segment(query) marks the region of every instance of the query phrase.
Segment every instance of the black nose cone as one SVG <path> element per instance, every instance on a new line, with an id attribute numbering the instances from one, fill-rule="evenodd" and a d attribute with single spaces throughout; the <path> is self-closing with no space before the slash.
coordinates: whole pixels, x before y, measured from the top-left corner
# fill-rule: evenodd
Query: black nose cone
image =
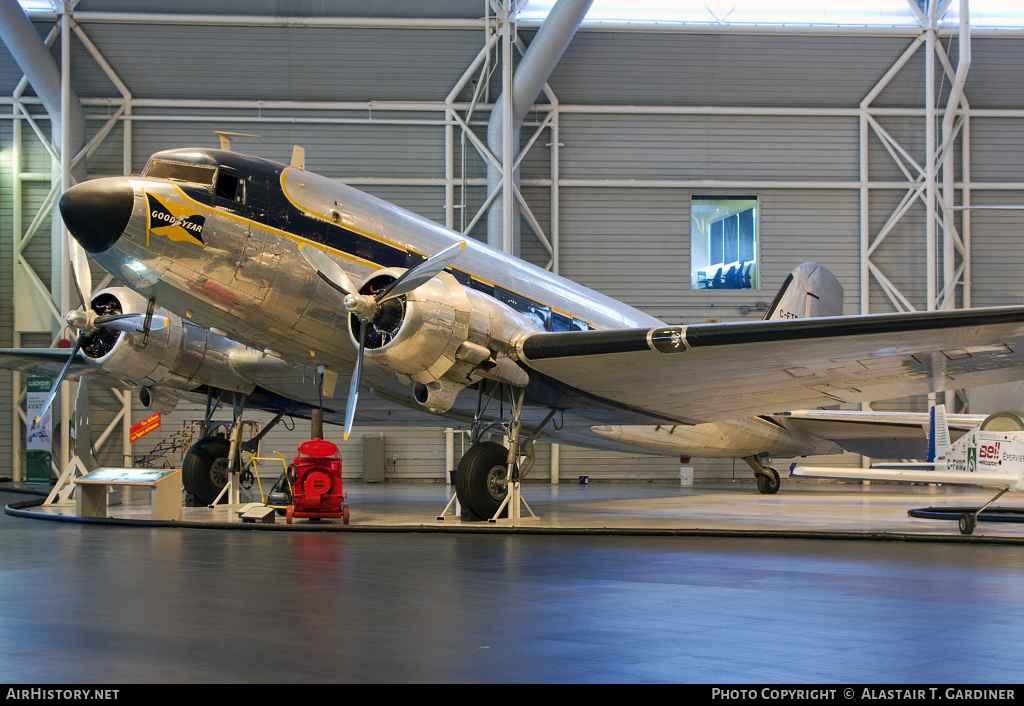
<path id="1" fill-rule="evenodd" d="M 83 182 L 68 189 L 60 198 L 59 206 L 62 217 L 69 231 L 85 250 L 91 253 L 100 253 L 110 249 L 124 232 L 132 213 L 134 202 L 133 188 L 126 178 L 105 178 Z"/>

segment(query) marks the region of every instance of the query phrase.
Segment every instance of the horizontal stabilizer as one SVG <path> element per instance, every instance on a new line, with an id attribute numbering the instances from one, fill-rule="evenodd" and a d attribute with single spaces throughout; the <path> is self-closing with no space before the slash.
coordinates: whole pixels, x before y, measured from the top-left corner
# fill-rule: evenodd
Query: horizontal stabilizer
<path id="1" fill-rule="evenodd" d="M 926 470 L 928 464 L 907 464 L 902 467 L 898 464 L 889 464 L 884 468 L 854 468 L 798 466 L 794 464 L 789 475 L 798 477 L 828 479 L 904 482 L 974 485 L 999 488 L 1007 488 L 1013 486 L 1018 480 L 1017 476 L 1004 473 Z"/>

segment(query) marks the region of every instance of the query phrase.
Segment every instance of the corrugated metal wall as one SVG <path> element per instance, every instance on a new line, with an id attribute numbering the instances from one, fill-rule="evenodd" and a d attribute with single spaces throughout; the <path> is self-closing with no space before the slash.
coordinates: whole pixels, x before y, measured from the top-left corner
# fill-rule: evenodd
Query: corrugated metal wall
<path id="1" fill-rule="evenodd" d="M 812 259 L 829 266 L 847 289 L 846 312 L 860 310 L 860 123 L 852 111 L 912 41 L 909 37 L 608 32 L 583 30 L 578 34 L 549 82 L 559 101 L 560 273 L 674 323 L 755 317 L 794 265 Z M 83 28 L 134 95 L 131 166 L 137 172 L 154 150 L 215 143 L 214 129 L 258 133 L 261 139 L 238 138 L 234 148 L 287 162 L 293 144 L 305 145 L 308 168 L 342 180 L 372 180 L 361 188 L 444 223 L 445 129 L 442 102 L 483 44 L 484 29 L 260 27 L 85 22 Z M 711 193 L 753 193 L 760 203 L 760 290 L 690 292 L 690 197 Z M 1007 303 L 1019 291 L 1021 211 L 992 210 L 973 215 L 974 305 Z M 1024 39 L 976 39 L 967 91 L 973 108 L 1021 109 Z M 1024 118 L 988 114 L 971 120 L 971 179 L 979 183 L 1024 181 Z M 392 477 L 441 481 L 444 476 L 444 440 L 441 428 L 358 427 L 354 436 L 384 432 Z M 561 478 L 676 480 L 679 462 L 674 458 L 613 455 L 562 447 Z M 924 208 L 916 206 L 873 257 L 914 301 L 923 301 Z M 0 346 L 11 342 L 11 121 L 8 109 L 0 123 L 0 219 Z M 73 86 L 88 104 L 90 134 L 111 114 L 120 95 L 77 40 L 73 40 Z M 546 132 L 523 164 L 523 190 L 542 228 L 552 234 L 551 138 Z M 920 52 L 875 102 L 881 107 L 922 109 L 924 61 Z M 924 124 L 922 115 L 894 114 L 878 118 L 882 126 L 923 162 Z M 91 176 L 121 173 L 124 124 L 120 124 L 89 162 Z M 468 145 L 464 171 L 467 221 L 484 200 L 483 162 Z M 870 232 L 876 233 L 904 194 L 895 188 L 870 190 Z M 693 459 L 699 480 L 751 479 L 746 465 Z M 871 181 L 904 179 L 877 138 L 868 139 Z M 263 445 L 289 456 L 308 430 L 301 420 L 292 431 L 279 426 Z M 22 74 L 0 49 L 0 95 L 10 95 Z M 441 16 L 434 4 L 398 3 L 384 11 L 402 17 Z M 991 189 L 973 192 L 973 203 L 995 205 L 1021 200 L 1021 193 Z M 549 255 L 523 222 L 523 256 L 543 266 Z M 177 5 L 170 11 L 238 13 L 237 4 L 208 2 Z M 163 434 L 200 415 L 200 407 L 186 405 L 165 419 Z M 443 4 L 447 17 L 478 18 L 482 2 Z M 381 12 L 379 2 L 347 3 L 336 12 L 359 18 Z M 24 144 L 32 170 L 48 169 L 46 154 L 27 137 Z M 0 424 L 0 459 L 18 449 L 9 422 Z M 78 11 L 133 10 L 131 3 L 82 1 Z M 48 277 L 50 265 L 47 244 L 40 241 L 29 254 Z M 361 473 L 361 443 L 345 453 L 346 472 Z M 892 309 L 880 287 L 869 287 L 872 311 Z M 281 2 L 247 3 L 248 14 L 276 14 Z M 535 478 L 547 479 L 549 451 L 542 443 Z M 37 184 L 25 189 L 25 201 L 38 203 L 47 187 Z M 119 462 L 119 431 L 109 443 L 106 462 Z M 464 174 L 461 143 L 456 129 L 455 177 Z M 360 102 L 359 106 L 306 108 L 310 102 Z M 523 129 L 524 144 L 544 112 L 536 111 Z M 0 374 L 0 397 L 10 399 L 10 374 Z M 386 110 L 387 101 L 422 102 L 401 111 Z M 483 136 L 487 110 L 474 114 L 474 129 Z M 763 107 L 788 109 L 775 115 L 756 114 Z M 155 434 L 136 445 L 142 451 L 157 441 Z M 705 107 L 741 108 L 728 115 Z M 483 223 L 470 234 L 485 239 Z M 113 414 L 100 401 L 97 415 Z M 472 83 L 459 98 L 469 100 Z"/>

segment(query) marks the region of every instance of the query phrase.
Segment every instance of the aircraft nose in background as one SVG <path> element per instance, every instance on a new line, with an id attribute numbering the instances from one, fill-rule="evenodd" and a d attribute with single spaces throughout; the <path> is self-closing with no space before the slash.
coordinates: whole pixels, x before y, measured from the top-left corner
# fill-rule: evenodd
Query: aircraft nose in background
<path id="1" fill-rule="evenodd" d="M 106 178 L 83 182 L 68 189 L 60 198 L 59 206 L 62 217 L 73 237 L 90 253 L 99 253 L 110 249 L 117 241 L 125 230 L 133 210 L 134 200 L 133 189 L 127 179 Z"/>

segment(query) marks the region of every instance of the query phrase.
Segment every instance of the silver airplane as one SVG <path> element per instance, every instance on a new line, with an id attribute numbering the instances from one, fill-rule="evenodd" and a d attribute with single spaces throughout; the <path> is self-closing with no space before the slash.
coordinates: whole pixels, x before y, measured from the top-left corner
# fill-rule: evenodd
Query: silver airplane
<path id="1" fill-rule="evenodd" d="M 246 396 L 246 404 L 295 416 L 316 415 L 351 430 L 360 388 L 406 408 L 473 422 L 475 440 L 458 467 L 457 490 L 462 506 L 484 520 L 500 512 L 508 491 L 528 470 L 536 437 L 596 448 L 627 448 L 590 430 L 601 425 L 694 425 L 804 408 L 877 400 L 1024 378 L 1024 307 L 860 316 L 790 317 L 754 322 L 670 326 L 632 307 L 493 249 L 365 193 L 300 168 L 234 152 L 209 149 L 180 149 L 155 153 L 140 176 L 93 179 L 64 192 L 59 207 L 70 233 L 122 286 L 103 290 L 67 319 L 79 334 L 73 351 L 11 349 L 0 352 L 2 365 L 65 364 L 60 377 L 91 371 L 140 390 L 141 399 L 155 409 L 171 409 L 185 392 L 228 391 Z M 223 457 L 238 458 L 234 446 L 212 436 L 196 443 L 183 464 L 183 483 L 200 502 L 210 502 L 224 483 Z M 349 393 L 336 395 L 336 381 L 349 376 Z M 494 431 L 505 437 L 505 444 L 484 439 Z"/>

